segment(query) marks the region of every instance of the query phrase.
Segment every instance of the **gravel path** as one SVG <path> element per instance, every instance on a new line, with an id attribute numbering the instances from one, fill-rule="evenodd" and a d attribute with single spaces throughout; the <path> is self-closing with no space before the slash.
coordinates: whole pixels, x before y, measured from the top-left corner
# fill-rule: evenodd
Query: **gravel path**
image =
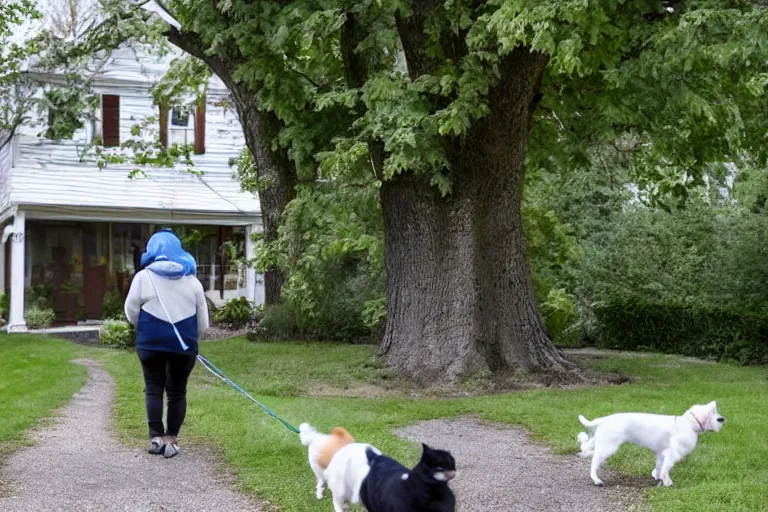
<path id="1" fill-rule="evenodd" d="M 113 384 L 111 377 L 94 361 L 84 360 L 77 362 L 88 367 L 90 376 L 86 384 L 74 397 L 73 401 L 62 410 L 60 419 L 56 424 L 33 433 L 35 445 L 18 451 L 9 458 L 1 481 L 10 482 L 0 493 L 0 510 L 4 512 L 86 512 L 90 511 L 109 512 L 252 512 L 266 510 L 265 506 L 236 493 L 231 489 L 232 481 L 218 469 L 212 454 L 201 448 L 182 449 L 181 455 L 169 460 L 123 446 L 111 437 L 110 425 Z"/>
<path id="2" fill-rule="evenodd" d="M 458 512 L 526 511 L 608 512 L 630 510 L 644 510 L 641 488 L 651 483 L 623 479 L 603 469 L 605 488 L 594 487 L 589 477 L 589 461 L 576 455 L 556 455 L 548 448 L 533 441 L 521 430 L 485 424 L 469 418 L 436 420 L 415 424 L 394 432 L 401 437 L 451 451 L 457 462 L 457 476 L 451 485 L 457 497 Z"/>

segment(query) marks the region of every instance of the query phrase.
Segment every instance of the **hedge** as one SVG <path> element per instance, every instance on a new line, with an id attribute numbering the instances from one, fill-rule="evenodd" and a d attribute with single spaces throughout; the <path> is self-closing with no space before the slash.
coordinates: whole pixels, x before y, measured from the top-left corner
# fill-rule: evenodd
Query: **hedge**
<path id="1" fill-rule="evenodd" d="M 598 347 L 625 350 L 654 351 L 743 364 L 768 364 L 768 316 L 749 312 L 741 312 L 722 308 L 632 301 L 624 301 L 601 305 L 594 309 L 597 322 L 596 343 Z"/>

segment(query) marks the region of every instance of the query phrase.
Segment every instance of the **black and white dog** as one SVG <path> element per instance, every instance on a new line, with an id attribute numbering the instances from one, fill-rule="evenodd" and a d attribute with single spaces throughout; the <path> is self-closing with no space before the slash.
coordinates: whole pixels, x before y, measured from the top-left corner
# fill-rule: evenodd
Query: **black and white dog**
<path id="1" fill-rule="evenodd" d="M 421 459 L 411 471 L 398 462 L 371 449 L 365 450 L 370 469 L 360 488 L 360 499 L 369 512 L 455 512 L 455 497 L 447 483 L 454 478 L 456 472 L 454 457 L 447 451 L 433 449 L 422 443 L 423 450 Z"/>

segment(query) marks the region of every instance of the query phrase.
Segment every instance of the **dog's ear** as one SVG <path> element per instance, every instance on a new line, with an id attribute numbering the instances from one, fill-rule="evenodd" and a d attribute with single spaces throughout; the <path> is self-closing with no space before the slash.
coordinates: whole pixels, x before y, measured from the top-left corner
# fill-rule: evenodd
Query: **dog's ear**
<path id="1" fill-rule="evenodd" d="M 429 446 L 422 442 L 422 451 L 425 452 L 429 451 L 431 450 Z"/>
<path id="2" fill-rule="evenodd" d="M 717 410 L 717 406 L 716 401 L 713 401 L 708 404 L 707 403 L 707 407 L 710 411 L 714 411 L 713 412 Z"/>
<path id="3" fill-rule="evenodd" d="M 712 414 L 709 411 L 708 406 L 704 405 L 697 405 L 692 406 L 689 411 L 696 419 L 700 424 L 706 421 L 707 417 Z"/>

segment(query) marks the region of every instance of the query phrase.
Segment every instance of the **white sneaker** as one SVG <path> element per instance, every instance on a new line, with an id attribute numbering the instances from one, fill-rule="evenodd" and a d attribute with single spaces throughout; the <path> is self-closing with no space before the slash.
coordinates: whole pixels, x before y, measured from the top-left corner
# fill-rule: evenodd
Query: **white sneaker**
<path id="1" fill-rule="evenodd" d="M 162 454 L 164 451 L 164 445 L 162 437 L 152 437 L 149 448 L 148 453 L 153 454 Z"/>
<path id="2" fill-rule="evenodd" d="M 164 446 L 164 456 L 166 459 L 171 458 L 179 454 L 180 451 L 178 445 L 174 443 L 169 443 Z"/>

